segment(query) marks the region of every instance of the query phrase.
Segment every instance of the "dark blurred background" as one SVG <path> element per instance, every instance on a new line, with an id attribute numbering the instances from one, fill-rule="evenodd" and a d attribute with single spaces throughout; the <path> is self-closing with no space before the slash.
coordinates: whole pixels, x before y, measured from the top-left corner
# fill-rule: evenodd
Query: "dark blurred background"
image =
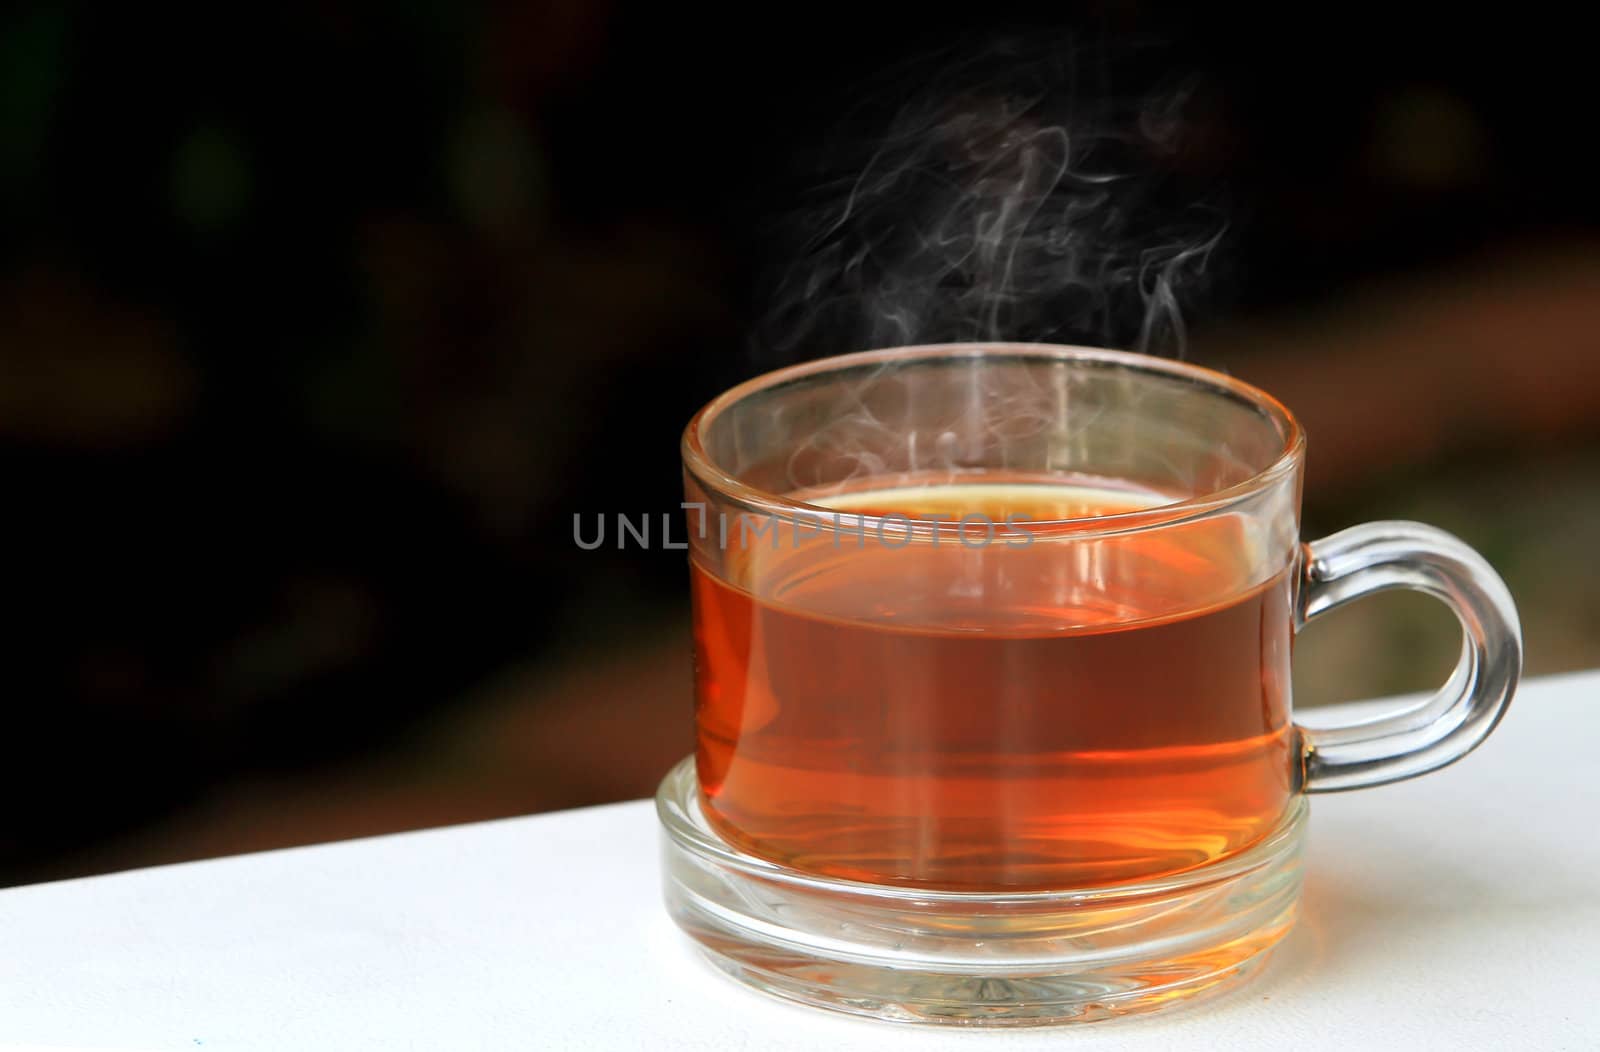
<path id="1" fill-rule="evenodd" d="M 10 496 L 0 883 L 644 796 L 692 743 L 683 553 L 575 549 L 571 514 L 676 510 L 676 437 L 695 407 L 762 367 L 763 275 L 785 260 L 772 224 L 806 188 L 807 164 L 887 68 L 994 30 L 1066 34 L 1090 48 L 1159 41 L 1141 76 L 1190 70 L 1198 80 L 1173 168 L 1228 201 L 1230 236 L 1217 252 L 1218 290 L 1191 319 L 1190 358 L 1268 386 L 1301 415 L 1311 432 L 1306 527 L 1312 536 L 1370 517 L 1421 517 L 1460 534 L 1497 564 L 1522 604 L 1530 674 L 1600 666 L 1600 233 L 1584 34 L 1528 6 L 1442 19 L 1398 8 L 1283 9 L 1266 20 L 1149 2 L 1053 6 L 1048 17 L 990 2 L 958 16 L 916 7 L 748 5 L 718 12 L 665 4 L 557 0 L 534 4 L 252 5 L 156 13 L 141 5 L 7 4 L 0 16 L 0 446 Z M 1378 597 L 1307 632 L 1297 653 L 1297 704 L 1431 687 L 1455 658 L 1454 623 L 1425 598 Z"/>

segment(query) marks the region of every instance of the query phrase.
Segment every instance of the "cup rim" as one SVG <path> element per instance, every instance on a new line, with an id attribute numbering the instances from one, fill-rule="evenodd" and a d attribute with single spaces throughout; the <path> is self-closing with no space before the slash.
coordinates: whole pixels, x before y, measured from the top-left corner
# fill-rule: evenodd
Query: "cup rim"
<path id="1" fill-rule="evenodd" d="M 1185 379 L 1250 403 L 1277 425 L 1285 440 L 1273 462 L 1253 475 L 1231 486 L 1149 508 L 1096 516 L 1028 521 L 1029 531 L 1036 535 L 1119 533 L 1186 521 L 1217 512 L 1266 489 L 1293 472 L 1304 454 L 1305 434 L 1297 419 L 1278 399 L 1260 388 L 1205 366 L 1134 352 L 1087 346 L 1005 341 L 973 341 L 885 348 L 824 357 L 761 374 L 723 392 L 696 412 L 685 428 L 680 445 L 684 467 L 703 487 L 753 512 L 791 518 L 841 515 L 838 510 L 797 500 L 750 486 L 715 463 L 704 446 L 704 436 L 711 423 L 724 411 L 753 394 L 809 376 L 893 361 L 920 361 L 952 358 L 1001 356 L 1105 363 Z M 960 524 L 911 519 L 915 533 L 954 532 Z M 868 514 L 848 512 L 852 528 L 881 526 L 886 519 Z M 903 530 L 904 519 L 895 520 Z"/>

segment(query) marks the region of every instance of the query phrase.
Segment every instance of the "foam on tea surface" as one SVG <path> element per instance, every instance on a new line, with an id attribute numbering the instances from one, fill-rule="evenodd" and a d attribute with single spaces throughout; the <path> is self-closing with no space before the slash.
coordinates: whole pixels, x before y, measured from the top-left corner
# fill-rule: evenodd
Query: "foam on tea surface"
<path id="1" fill-rule="evenodd" d="M 1100 482 L 1077 484 L 984 481 L 980 482 L 933 483 L 810 497 L 808 501 L 831 509 L 869 515 L 900 514 L 919 521 L 939 516 L 947 521 L 971 514 L 1002 523 L 1010 515 L 1034 524 L 1053 521 L 1091 518 L 1149 509 L 1174 502 L 1176 497 L 1149 490 Z"/>

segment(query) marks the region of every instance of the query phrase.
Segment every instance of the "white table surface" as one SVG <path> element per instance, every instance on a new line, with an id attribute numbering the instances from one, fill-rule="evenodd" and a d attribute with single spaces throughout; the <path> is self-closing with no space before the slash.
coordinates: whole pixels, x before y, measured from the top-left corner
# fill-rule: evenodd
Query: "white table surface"
<path id="1" fill-rule="evenodd" d="M 700 960 L 660 907 L 654 810 L 644 801 L 0 891 L 0 1045 L 124 1049 L 756 1049 L 760 1050 L 1091 1049 L 1598 1049 L 1600 1035 L 1600 671 L 1527 683 L 1495 736 L 1481 750 L 1449 769 L 1409 783 L 1314 799 L 1303 919 L 1256 980 L 1219 999 L 1174 1013 L 1054 1030 L 971 1032 L 860 1021 L 787 1004 L 738 986 Z"/>

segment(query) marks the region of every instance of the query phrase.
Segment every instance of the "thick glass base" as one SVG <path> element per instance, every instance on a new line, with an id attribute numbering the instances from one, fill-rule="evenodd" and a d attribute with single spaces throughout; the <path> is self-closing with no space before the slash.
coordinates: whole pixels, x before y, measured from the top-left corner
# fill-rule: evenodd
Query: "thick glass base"
<path id="1" fill-rule="evenodd" d="M 719 968 L 752 986 L 795 1001 L 886 1020 L 989 1026 L 1039 1025 L 1100 1019 L 1165 1007 L 1224 989 L 1251 971 L 1292 926 L 1300 887 L 1300 857 L 1307 807 L 1298 798 L 1277 830 L 1244 852 L 1185 873 L 1136 884 L 1024 893 L 951 892 L 877 885 L 815 876 L 742 853 L 717 836 L 700 811 L 693 759 L 685 759 L 664 779 L 656 800 L 662 826 L 665 897 L 672 916 Z"/>

